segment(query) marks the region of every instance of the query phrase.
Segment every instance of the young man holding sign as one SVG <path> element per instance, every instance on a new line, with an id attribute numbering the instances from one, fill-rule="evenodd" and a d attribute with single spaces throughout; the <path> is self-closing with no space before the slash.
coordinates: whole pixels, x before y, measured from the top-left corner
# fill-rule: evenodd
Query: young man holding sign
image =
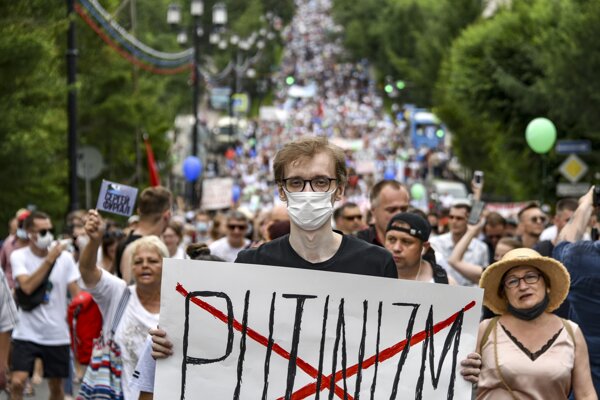
<path id="1" fill-rule="evenodd" d="M 323 271 L 339 272 L 395 278 L 397 277 L 395 265 L 389 253 L 380 247 L 371 245 L 359 239 L 334 231 L 331 225 L 334 201 L 342 199 L 347 179 L 347 175 L 344 152 L 338 147 L 329 143 L 325 137 L 309 137 L 289 143 L 278 152 L 274 160 L 274 175 L 279 188 L 280 199 L 286 203 L 290 220 L 290 234 L 284 236 L 255 249 L 246 250 L 239 253 L 236 262 L 241 263 L 282 266 Z"/>
<path id="2" fill-rule="evenodd" d="M 286 202 L 291 224 L 290 234 L 267 243 L 258 248 L 246 250 L 239 253 L 236 262 L 241 263 L 269 265 L 323 271 L 337 272 L 384 277 L 397 278 L 396 266 L 391 255 L 387 250 L 351 236 L 344 235 L 333 230 L 331 226 L 333 203 L 343 196 L 347 176 L 344 154 L 337 146 L 329 144 L 326 138 L 311 138 L 302 139 L 289 143 L 278 152 L 274 161 L 274 171 L 281 199 Z M 152 354 L 154 358 L 165 358 L 172 354 L 172 344 L 165 331 L 159 329 L 149 331 L 153 336 Z M 461 372 L 466 380 L 476 383 L 479 375 L 480 358 L 478 354 L 473 353 L 462 362 L 463 368 Z"/>

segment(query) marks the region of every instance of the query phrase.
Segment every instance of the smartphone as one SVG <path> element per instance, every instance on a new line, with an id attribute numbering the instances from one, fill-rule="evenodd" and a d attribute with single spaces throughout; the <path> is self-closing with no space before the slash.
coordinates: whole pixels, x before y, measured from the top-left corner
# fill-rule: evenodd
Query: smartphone
<path id="1" fill-rule="evenodd" d="M 600 185 L 596 185 L 594 188 L 593 197 L 593 203 L 594 207 L 596 207 L 600 206 Z"/>
<path id="2" fill-rule="evenodd" d="M 475 201 L 473 204 L 468 220 L 468 224 L 473 225 L 479 224 L 479 220 L 482 212 L 485 206 L 485 202 L 481 201 Z"/>
<path id="3" fill-rule="evenodd" d="M 478 170 L 474 172 L 473 180 L 475 185 L 480 186 L 484 183 L 483 182 L 484 173 L 481 171 Z"/>

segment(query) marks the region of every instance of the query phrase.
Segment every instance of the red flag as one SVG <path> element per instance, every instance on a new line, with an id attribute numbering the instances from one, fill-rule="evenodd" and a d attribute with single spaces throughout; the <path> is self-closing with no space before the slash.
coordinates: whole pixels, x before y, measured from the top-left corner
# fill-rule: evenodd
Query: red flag
<path id="1" fill-rule="evenodd" d="M 144 140 L 146 151 L 148 168 L 150 180 L 150 186 L 160 186 L 160 178 L 156 164 L 152 148 L 147 134 L 144 134 L 143 138 Z"/>

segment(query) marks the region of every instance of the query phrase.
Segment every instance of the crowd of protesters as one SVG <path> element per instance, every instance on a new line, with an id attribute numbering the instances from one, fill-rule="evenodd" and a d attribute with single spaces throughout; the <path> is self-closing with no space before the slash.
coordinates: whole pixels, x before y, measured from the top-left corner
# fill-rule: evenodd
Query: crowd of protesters
<path id="1" fill-rule="evenodd" d="M 275 172 L 283 204 L 258 214 L 236 209 L 220 213 L 173 211 L 171 192 L 161 187 L 145 189 L 140 196 L 138 213 L 122 230 L 112 220 L 103 221 L 96 211 L 74 213 L 69 218 L 69 232 L 54 242 L 51 217 L 39 211 L 19 210 L 10 224 L 13 229 L 2 245 L 2 278 L 2 307 L 0 351 L 3 383 L 6 375 L 9 350 L 12 346 L 10 386 L 14 398 L 27 387 L 27 380 L 38 358 L 42 360 L 43 372 L 35 371 L 48 379 L 53 398 L 62 398 L 64 378 L 72 376 L 70 351 L 75 350 L 74 358 L 79 364 L 87 362 L 78 352 L 85 352 L 92 339 L 77 331 L 67 319 L 67 297 L 77 299 L 82 288 L 89 292 L 98 307 L 103 323 L 96 325 L 96 334 L 110 321 L 128 283 L 132 297 L 116 336 L 124 348 L 124 385 L 127 398 L 137 398 L 139 392 L 128 382 L 144 346 L 148 331 L 157 325 L 160 297 L 160 276 L 162 260 L 167 257 L 188 258 L 199 244 L 216 259 L 270 265 L 288 265 L 292 254 L 299 255 L 298 268 L 312 268 L 338 254 L 337 235 L 344 240 L 363 240 L 369 247 L 349 246 L 368 256 L 370 261 L 351 263 L 343 260 L 336 264 L 345 272 L 353 265 L 372 265 L 377 247 L 388 250 L 380 255 L 382 263 L 381 275 L 413 280 L 446 284 L 480 285 L 492 293 L 499 293 L 498 288 L 488 289 L 485 277 L 502 265 L 502 276 L 496 276 L 489 285 L 505 285 L 504 290 L 528 291 L 542 281 L 550 294 L 560 286 L 560 294 L 542 300 L 542 318 L 550 318 L 552 329 L 563 334 L 555 337 L 543 329 L 536 343 L 519 333 L 524 327 L 495 298 L 488 312 L 501 316 L 490 329 L 489 319 L 479 331 L 485 338 L 478 348 L 483 356 L 482 377 L 486 389 L 480 398 L 492 398 L 502 380 L 513 379 L 511 391 L 525 393 L 548 390 L 544 385 L 534 388 L 519 381 L 520 367 L 500 374 L 493 368 L 486 374 L 486 346 L 493 342 L 489 333 L 500 326 L 510 340 L 530 351 L 532 361 L 559 342 L 577 349 L 573 373 L 557 384 L 566 397 L 572 388 L 582 399 L 591 390 L 585 377 L 590 368 L 586 362 L 588 345 L 592 375 L 598 384 L 599 334 L 593 306 L 598 301 L 594 295 L 600 274 L 593 267 L 600 265 L 599 242 L 589 240 L 593 234 L 589 227 L 598 228 L 594 206 L 593 189 L 580 199 L 559 201 L 552 224 L 536 203 L 527 204 L 519 213 L 516 231 L 509 230 L 503 216 L 489 212 L 475 224 L 467 224 L 471 205 L 459 202 L 448 210 L 448 232 L 443 233 L 430 222 L 440 220 L 410 206 L 410 195 L 405 185 L 393 180 L 381 180 L 371 189 L 369 213 L 362 213 L 355 203 L 341 201 L 346 176 L 316 171 L 317 177 L 309 177 L 311 168 L 299 164 L 297 170 L 276 166 Z M 325 189 L 332 212 L 318 218 L 309 217 L 290 202 L 295 192 L 318 191 L 326 186 L 338 187 L 335 198 Z M 52 271 L 52 286 L 43 312 L 15 310 L 11 295 L 17 287 L 30 294 L 48 272 Z M 334 235 L 330 244 L 322 238 L 325 254 L 305 252 L 294 247 L 294 230 L 311 231 L 325 228 Z M 562 272 L 554 277 L 550 257 L 542 257 L 540 246 L 551 247 L 549 256 L 554 256 Z M 553 318 L 558 315 L 570 319 L 569 325 L 557 324 Z M 547 242 L 540 240 L 542 232 L 557 232 Z M 527 261 L 523 264 L 515 254 L 524 249 Z M 353 273 L 377 273 L 374 267 Z M 517 286 L 506 286 L 513 275 Z M 359 255 L 352 253 L 348 260 L 360 260 Z M 304 179 L 289 180 L 290 174 L 298 175 Z M 579 246 L 587 246 L 584 253 L 578 253 Z M 332 180 L 322 179 L 322 175 L 335 176 Z M 576 204 L 575 209 L 567 209 L 566 204 Z M 522 265 L 529 265 L 529 269 L 519 272 Z M 297 157 L 299 150 L 295 148 L 290 152 Z"/>

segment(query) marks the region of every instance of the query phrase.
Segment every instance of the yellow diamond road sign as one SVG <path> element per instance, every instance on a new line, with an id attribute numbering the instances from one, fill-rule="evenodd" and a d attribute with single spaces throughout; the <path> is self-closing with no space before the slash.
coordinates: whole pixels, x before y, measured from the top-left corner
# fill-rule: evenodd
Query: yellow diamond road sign
<path id="1" fill-rule="evenodd" d="M 581 160 L 576 154 L 572 154 L 560 165 L 559 170 L 562 175 L 572 183 L 576 183 L 578 181 L 587 173 L 588 167 L 583 160 Z"/>

